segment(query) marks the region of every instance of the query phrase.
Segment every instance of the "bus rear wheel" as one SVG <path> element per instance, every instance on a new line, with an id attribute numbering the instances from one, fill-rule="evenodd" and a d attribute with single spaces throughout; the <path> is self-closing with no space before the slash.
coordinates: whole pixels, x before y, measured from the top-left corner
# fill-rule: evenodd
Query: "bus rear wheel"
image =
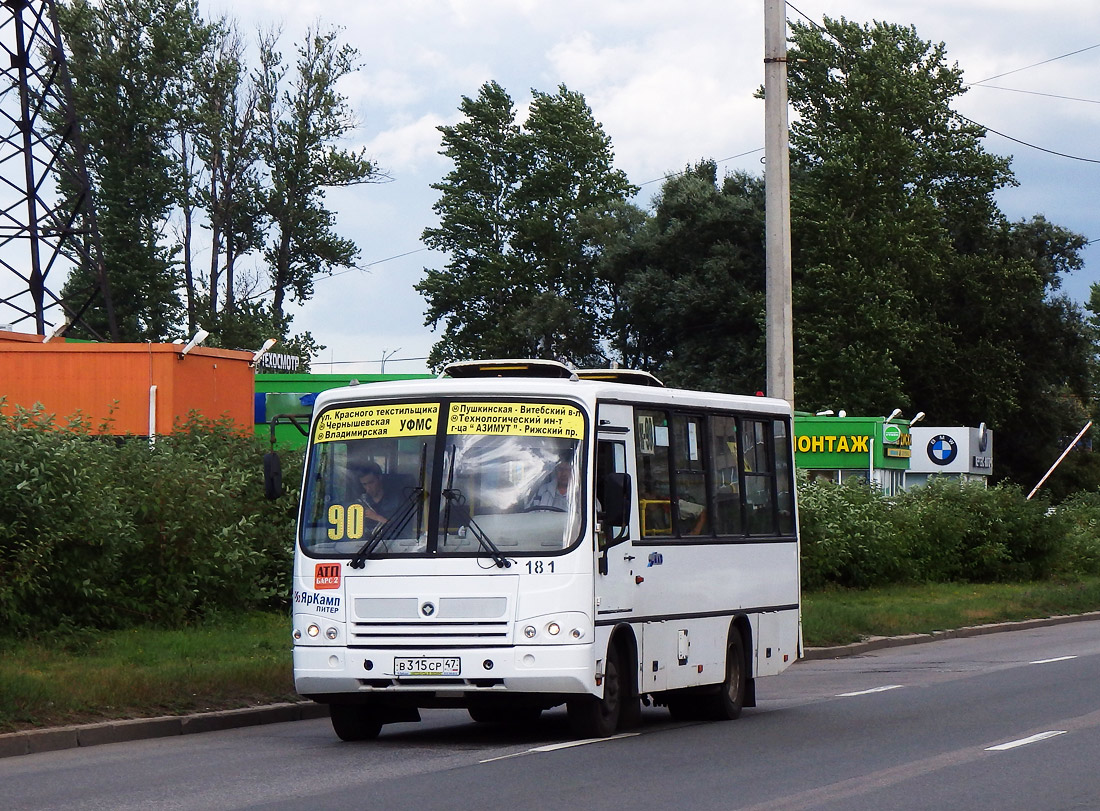
<path id="1" fill-rule="evenodd" d="M 378 737 L 383 724 L 376 710 L 363 704 L 329 704 L 331 723 L 334 731 L 339 738 L 344 741 L 357 741 L 372 740 Z"/>
<path id="2" fill-rule="evenodd" d="M 612 736 L 618 727 L 624 693 L 617 652 L 611 652 L 606 662 L 604 676 L 604 693 L 602 698 L 588 695 L 570 699 L 567 703 L 567 714 L 573 734 L 581 738 L 598 738 Z"/>
<path id="3" fill-rule="evenodd" d="M 743 639 L 737 629 L 731 629 L 729 637 L 726 656 L 725 676 L 716 693 L 707 696 L 703 709 L 706 717 L 710 720 L 734 720 L 740 717 L 746 695 L 746 671 Z"/>

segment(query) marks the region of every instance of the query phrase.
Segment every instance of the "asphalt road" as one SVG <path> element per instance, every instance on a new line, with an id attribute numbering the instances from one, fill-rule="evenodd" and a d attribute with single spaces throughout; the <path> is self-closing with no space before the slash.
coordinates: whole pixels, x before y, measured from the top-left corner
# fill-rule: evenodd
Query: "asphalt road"
<path id="1" fill-rule="evenodd" d="M 1100 622 L 1092 621 L 880 650 L 849 658 L 800 662 L 784 674 L 758 682 L 759 706 L 734 723 L 676 724 L 662 710 L 648 709 L 638 731 L 596 743 L 570 740 L 563 711 L 546 712 L 540 725 L 520 732 L 474 724 L 460 711 L 424 711 L 424 723 L 387 726 L 378 741 L 358 744 L 339 743 L 323 719 L 41 753 L 0 759 L 0 805 L 22 809 L 444 809 L 750 809 L 754 811 L 903 809 L 1100 809 Z"/>

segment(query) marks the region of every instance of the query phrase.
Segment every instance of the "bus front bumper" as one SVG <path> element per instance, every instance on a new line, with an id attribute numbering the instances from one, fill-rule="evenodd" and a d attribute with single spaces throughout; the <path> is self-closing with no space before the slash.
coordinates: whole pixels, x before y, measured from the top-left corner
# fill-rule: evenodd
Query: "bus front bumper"
<path id="1" fill-rule="evenodd" d="M 522 646 L 499 648 L 469 648 L 425 651 L 315 646 L 294 646 L 293 654 L 295 688 L 299 694 L 312 697 L 325 694 L 448 693 L 502 693 L 597 694 L 602 691 L 596 684 L 596 664 L 593 644 Z M 396 675 L 414 663 L 430 666 L 445 664 L 446 674 L 421 675 Z"/>

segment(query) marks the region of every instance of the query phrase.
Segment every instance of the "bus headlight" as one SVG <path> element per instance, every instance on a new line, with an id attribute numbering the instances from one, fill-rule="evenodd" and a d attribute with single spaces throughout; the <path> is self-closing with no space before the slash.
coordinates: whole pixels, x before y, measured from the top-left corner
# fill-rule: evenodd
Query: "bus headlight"
<path id="1" fill-rule="evenodd" d="M 535 644 L 559 645 L 586 642 L 591 628 L 591 618 L 582 612 L 561 612 L 545 614 L 537 617 L 525 617 L 516 624 L 514 632 L 517 638 L 522 634 L 526 641 Z"/>
<path id="2" fill-rule="evenodd" d="M 335 640 L 338 635 L 338 630 L 334 627 L 329 627 L 325 632 L 326 638 L 330 640 Z"/>
<path id="3" fill-rule="evenodd" d="M 310 624 L 306 630 L 307 635 L 311 637 L 317 637 L 320 633 L 320 629 L 318 625 L 314 624 Z"/>

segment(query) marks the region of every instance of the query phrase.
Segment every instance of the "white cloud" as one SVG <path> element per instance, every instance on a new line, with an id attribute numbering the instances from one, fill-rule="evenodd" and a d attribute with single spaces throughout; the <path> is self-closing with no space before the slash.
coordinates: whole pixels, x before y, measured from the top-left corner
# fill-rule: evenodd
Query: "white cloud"
<path id="1" fill-rule="evenodd" d="M 435 166 L 442 165 L 443 161 L 438 155 L 441 144 L 441 135 L 436 128 L 445 123 L 443 118 L 434 113 L 428 113 L 414 121 L 391 128 L 379 133 L 367 141 L 365 146 L 369 155 L 377 159 L 386 170 L 399 173 L 403 170 L 423 167 L 427 164 Z"/>

